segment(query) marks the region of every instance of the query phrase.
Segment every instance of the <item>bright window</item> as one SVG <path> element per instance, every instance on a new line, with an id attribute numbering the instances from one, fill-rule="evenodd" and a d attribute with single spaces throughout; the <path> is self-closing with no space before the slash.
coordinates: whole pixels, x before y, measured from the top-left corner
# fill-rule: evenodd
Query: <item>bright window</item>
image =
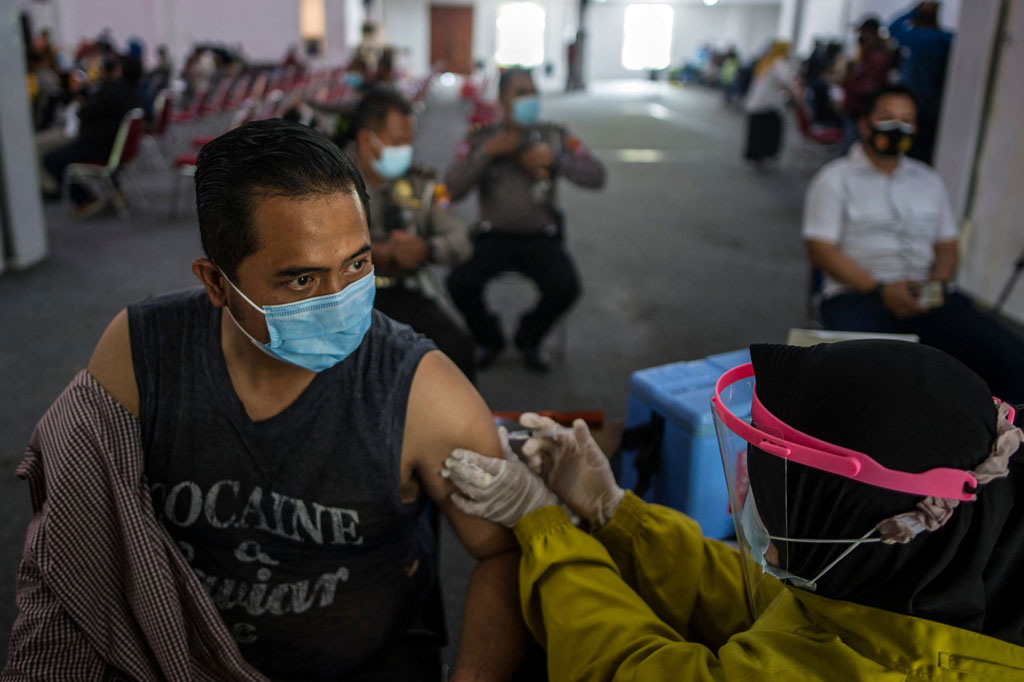
<path id="1" fill-rule="evenodd" d="M 326 31 L 326 21 L 324 0 L 301 0 L 300 7 L 300 33 L 303 39 L 322 39 Z"/>
<path id="2" fill-rule="evenodd" d="M 673 10 L 668 4 L 631 4 L 625 8 L 624 39 L 622 53 L 622 62 L 624 67 L 631 70 L 658 69 L 666 68 L 670 64 L 673 18 Z"/>
<path id="3" fill-rule="evenodd" d="M 504 66 L 519 66 L 532 67 L 540 65 L 544 60 L 544 45 L 545 11 L 540 5 L 534 2 L 513 2 L 499 5 L 496 24 L 497 28 L 497 46 L 495 59 L 498 64 Z"/>

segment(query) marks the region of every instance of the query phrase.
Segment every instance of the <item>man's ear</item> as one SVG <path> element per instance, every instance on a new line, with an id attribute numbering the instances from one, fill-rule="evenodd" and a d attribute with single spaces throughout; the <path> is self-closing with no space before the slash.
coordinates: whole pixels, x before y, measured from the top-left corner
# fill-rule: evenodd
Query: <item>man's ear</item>
<path id="1" fill-rule="evenodd" d="M 192 271 L 206 289 L 212 304 L 216 307 L 223 307 L 227 305 L 227 298 L 226 289 L 230 286 L 218 267 L 209 258 L 199 258 L 192 263 Z"/>
<path id="2" fill-rule="evenodd" d="M 870 136 L 871 132 L 871 127 L 867 115 L 864 115 L 859 118 L 857 122 L 858 131 L 859 131 L 861 139 L 866 139 Z"/>
<path id="3" fill-rule="evenodd" d="M 373 141 L 373 134 L 371 130 L 367 128 L 363 128 L 357 131 L 355 139 L 357 147 L 357 153 L 368 156 L 371 158 L 379 158 L 379 153 Z"/>

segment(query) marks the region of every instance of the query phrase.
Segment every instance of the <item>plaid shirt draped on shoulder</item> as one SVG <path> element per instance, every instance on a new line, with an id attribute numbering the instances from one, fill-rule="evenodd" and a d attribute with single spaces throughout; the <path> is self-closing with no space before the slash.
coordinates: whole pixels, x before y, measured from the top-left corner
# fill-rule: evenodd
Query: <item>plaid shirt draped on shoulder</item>
<path id="1" fill-rule="evenodd" d="M 141 682 L 234 680 L 260 682 L 267 680 L 243 660 L 233 639 L 202 586 L 155 515 L 144 477 L 140 424 L 96 382 L 87 370 L 77 375 L 36 426 L 23 461 L 16 473 L 29 483 L 34 516 L 29 525 L 17 579 L 19 615 L 13 629 L 7 665 L 0 674 L 0 682 L 137 680 Z"/>

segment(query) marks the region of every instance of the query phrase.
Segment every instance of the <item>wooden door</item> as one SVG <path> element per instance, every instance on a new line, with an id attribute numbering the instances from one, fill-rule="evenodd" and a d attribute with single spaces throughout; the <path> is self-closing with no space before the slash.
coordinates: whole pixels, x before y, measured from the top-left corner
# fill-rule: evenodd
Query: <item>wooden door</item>
<path id="1" fill-rule="evenodd" d="M 430 25 L 431 35 L 431 65 L 439 66 L 441 70 L 468 75 L 472 73 L 473 67 L 472 44 L 473 16 L 473 6 L 431 5 L 431 21 Z"/>

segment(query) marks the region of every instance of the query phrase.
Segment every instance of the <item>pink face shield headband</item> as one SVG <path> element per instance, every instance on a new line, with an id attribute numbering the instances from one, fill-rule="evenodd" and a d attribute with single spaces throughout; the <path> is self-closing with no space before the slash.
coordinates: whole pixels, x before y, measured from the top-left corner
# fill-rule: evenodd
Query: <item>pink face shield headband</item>
<path id="1" fill-rule="evenodd" d="M 772 414 L 760 403 L 755 390 L 752 399 L 750 424 L 735 416 L 724 404 L 720 394 L 731 384 L 754 376 L 753 365 L 748 363 L 729 370 L 718 379 L 712 403 L 719 419 L 732 431 L 746 442 L 767 453 L 807 466 L 881 488 L 928 498 L 940 498 L 959 501 L 974 501 L 978 480 L 972 472 L 949 468 L 937 468 L 916 474 L 888 469 L 866 454 L 817 439 L 787 425 Z M 1011 425 L 1014 417 L 1012 407 L 1008 411 L 1008 418 Z"/>

